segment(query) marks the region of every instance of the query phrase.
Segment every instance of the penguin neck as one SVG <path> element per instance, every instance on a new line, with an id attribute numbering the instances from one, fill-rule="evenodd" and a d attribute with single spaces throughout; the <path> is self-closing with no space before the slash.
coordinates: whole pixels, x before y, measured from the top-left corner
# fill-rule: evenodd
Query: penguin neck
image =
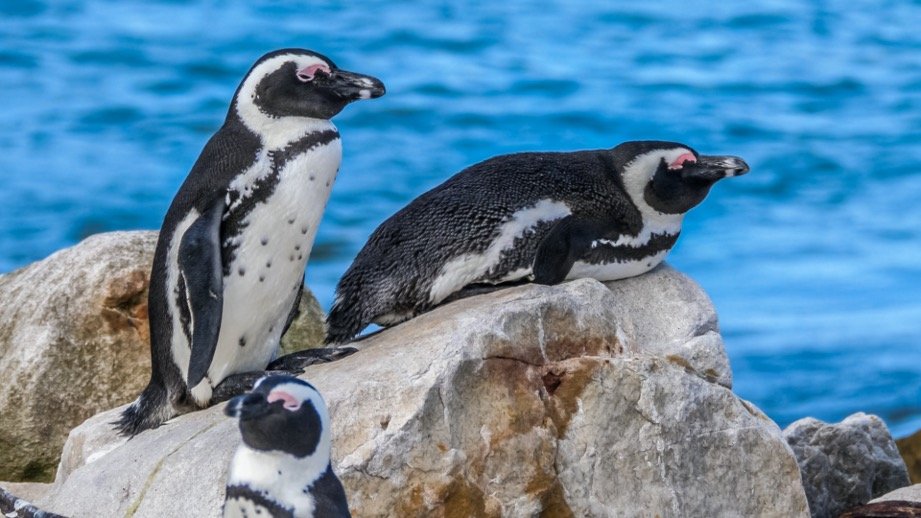
<path id="1" fill-rule="evenodd" d="M 269 115 L 260 110 L 253 102 L 241 102 L 237 100 L 233 104 L 227 118 L 236 120 L 259 138 L 264 148 L 271 150 L 280 148 L 309 134 L 325 131 L 337 131 L 335 126 L 330 119 L 315 118 L 303 116 L 290 116 L 278 117 Z"/>
<path id="2" fill-rule="evenodd" d="M 622 176 L 622 182 L 624 189 L 630 200 L 640 213 L 642 217 L 644 227 L 651 230 L 664 231 L 668 233 L 677 233 L 680 229 L 683 221 L 684 213 L 668 213 L 660 211 L 648 204 L 645 195 L 647 186 L 651 180 L 651 175 L 641 173 L 650 170 L 655 171 L 658 158 L 648 154 L 639 157 L 625 166 L 625 170 Z"/>

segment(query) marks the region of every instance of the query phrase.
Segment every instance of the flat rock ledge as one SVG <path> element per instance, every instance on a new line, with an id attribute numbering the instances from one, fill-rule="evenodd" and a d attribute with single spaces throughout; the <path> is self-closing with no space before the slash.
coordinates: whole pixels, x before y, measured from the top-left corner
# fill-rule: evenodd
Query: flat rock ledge
<path id="1" fill-rule="evenodd" d="M 773 421 L 731 392 L 731 375 L 711 302 L 695 283 L 669 267 L 663 266 L 641 277 L 606 285 L 587 279 L 551 286 L 528 285 L 458 301 L 356 343 L 361 351 L 338 362 L 310 367 L 303 377 L 316 385 L 328 400 L 333 424 L 334 466 L 346 488 L 352 513 L 357 517 L 420 516 L 809 516 L 796 458 Z M 54 483 L 34 500 L 39 508 L 72 516 L 219 516 L 227 465 L 240 439 L 234 421 L 223 416 L 222 405 L 183 416 L 128 441 L 116 436 L 109 425 L 121 409 L 98 414 L 70 433 Z"/>

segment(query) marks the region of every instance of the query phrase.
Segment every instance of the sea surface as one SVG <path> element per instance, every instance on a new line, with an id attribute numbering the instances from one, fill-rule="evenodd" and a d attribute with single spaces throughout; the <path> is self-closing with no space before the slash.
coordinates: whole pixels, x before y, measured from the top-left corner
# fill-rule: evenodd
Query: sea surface
<path id="1" fill-rule="evenodd" d="M 703 285 L 717 306 L 738 392 L 784 426 L 805 415 L 835 422 L 858 410 L 882 415 L 897 437 L 921 428 L 921 27 L 921 3 L 914 1 L 597 2 L 593 1 L 353 2 L 285 3 L 278 1 L 0 1 L 0 271 L 12 270 L 101 231 L 158 228 L 170 200 L 209 136 L 220 126 L 238 81 L 260 54 L 281 47 L 307 47 L 328 55 L 344 68 L 375 75 L 387 83 L 387 96 L 351 105 L 335 120 L 343 136 L 344 160 L 308 266 L 308 283 L 327 308 L 336 282 L 373 229 L 404 204 L 466 166 L 494 155 L 516 151 L 608 148 L 628 139 L 657 139 L 681 141 L 704 153 L 737 154 L 752 166 L 750 175 L 718 183 L 706 201 L 688 215 L 682 237 L 668 261 Z"/>

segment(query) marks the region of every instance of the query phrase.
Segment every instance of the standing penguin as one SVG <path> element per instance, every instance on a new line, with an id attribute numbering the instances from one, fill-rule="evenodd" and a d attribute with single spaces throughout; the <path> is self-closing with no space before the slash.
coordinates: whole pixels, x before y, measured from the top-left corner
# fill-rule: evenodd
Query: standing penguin
<path id="1" fill-rule="evenodd" d="M 150 382 L 138 399 L 124 411 L 116 425 L 129 436 L 156 426 L 173 416 L 243 392 L 276 355 L 280 339 L 293 317 L 302 288 L 305 265 L 341 159 L 341 145 L 337 129 L 329 119 L 354 100 L 379 97 L 385 93 L 383 84 L 375 78 L 340 70 L 330 59 L 306 49 L 283 49 L 265 55 L 255 63 L 236 90 L 223 126 L 208 142 L 168 209 L 161 230 L 152 267 L 149 300 L 152 371 Z M 276 360 L 269 368 L 298 369 L 323 355 L 334 356 L 337 351 L 323 350 L 297 353 Z"/>
<path id="2" fill-rule="evenodd" d="M 531 281 L 543 284 L 556 284 L 564 280 L 586 277 L 607 281 L 639 275 L 658 265 L 677 241 L 684 213 L 700 203 L 717 180 L 746 173 L 749 168 L 740 157 L 701 155 L 686 145 L 670 142 L 642 141 L 622 143 L 612 149 L 559 153 L 523 153 L 495 157 L 468 168 L 416 199 L 378 227 L 338 284 L 334 306 L 328 316 L 327 343 L 346 343 L 372 322 L 385 326 L 397 324 L 450 299 L 483 287 Z"/>
<path id="3" fill-rule="evenodd" d="M 327 407 L 321 395 L 311 384 L 291 376 L 268 376 L 258 381 L 250 393 L 231 399 L 224 411 L 229 416 L 238 417 L 242 441 L 233 458 L 228 475 L 223 514 L 225 518 L 251 518 L 259 516 L 308 518 L 312 517 L 337 518 L 350 516 L 343 486 L 331 469 L 331 433 Z"/>

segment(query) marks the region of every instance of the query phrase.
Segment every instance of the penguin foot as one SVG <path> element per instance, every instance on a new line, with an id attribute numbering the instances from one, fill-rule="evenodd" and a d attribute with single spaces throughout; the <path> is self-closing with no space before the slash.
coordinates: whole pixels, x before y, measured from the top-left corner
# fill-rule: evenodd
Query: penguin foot
<path id="1" fill-rule="evenodd" d="M 299 351 L 280 357 L 269 363 L 266 370 L 273 371 L 284 371 L 296 375 L 304 372 L 304 369 L 308 366 L 320 363 L 326 363 L 338 360 L 357 352 L 358 349 L 351 347 L 337 347 L 333 348 L 318 348 Z"/>
<path id="2" fill-rule="evenodd" d="M 263 371 L 250 371 L 229 376 L 223 380 L 213 389 L 210 404 L 216 404 L 228 400 L 234 397 L 250 391 L 258 380 L 270 373 Z"/>
<path id="3" fill-rule="evenodd" d="M 210 404 L 216 404 L 251 391 L 256 382 L 263 377 L 277 375 L 295 375 L 303 373 L 305 368 L 310 365 L 335 361 L 355 353 L 358 349 L 351 347 L 339 347 L 335 348 L 318 348 L 299 351 L 280 357 L 273 361 L 267 366 L 265 371 L 253 371 L 240 373 L 229 376 L 223 380 L 213 389 Z"/>

